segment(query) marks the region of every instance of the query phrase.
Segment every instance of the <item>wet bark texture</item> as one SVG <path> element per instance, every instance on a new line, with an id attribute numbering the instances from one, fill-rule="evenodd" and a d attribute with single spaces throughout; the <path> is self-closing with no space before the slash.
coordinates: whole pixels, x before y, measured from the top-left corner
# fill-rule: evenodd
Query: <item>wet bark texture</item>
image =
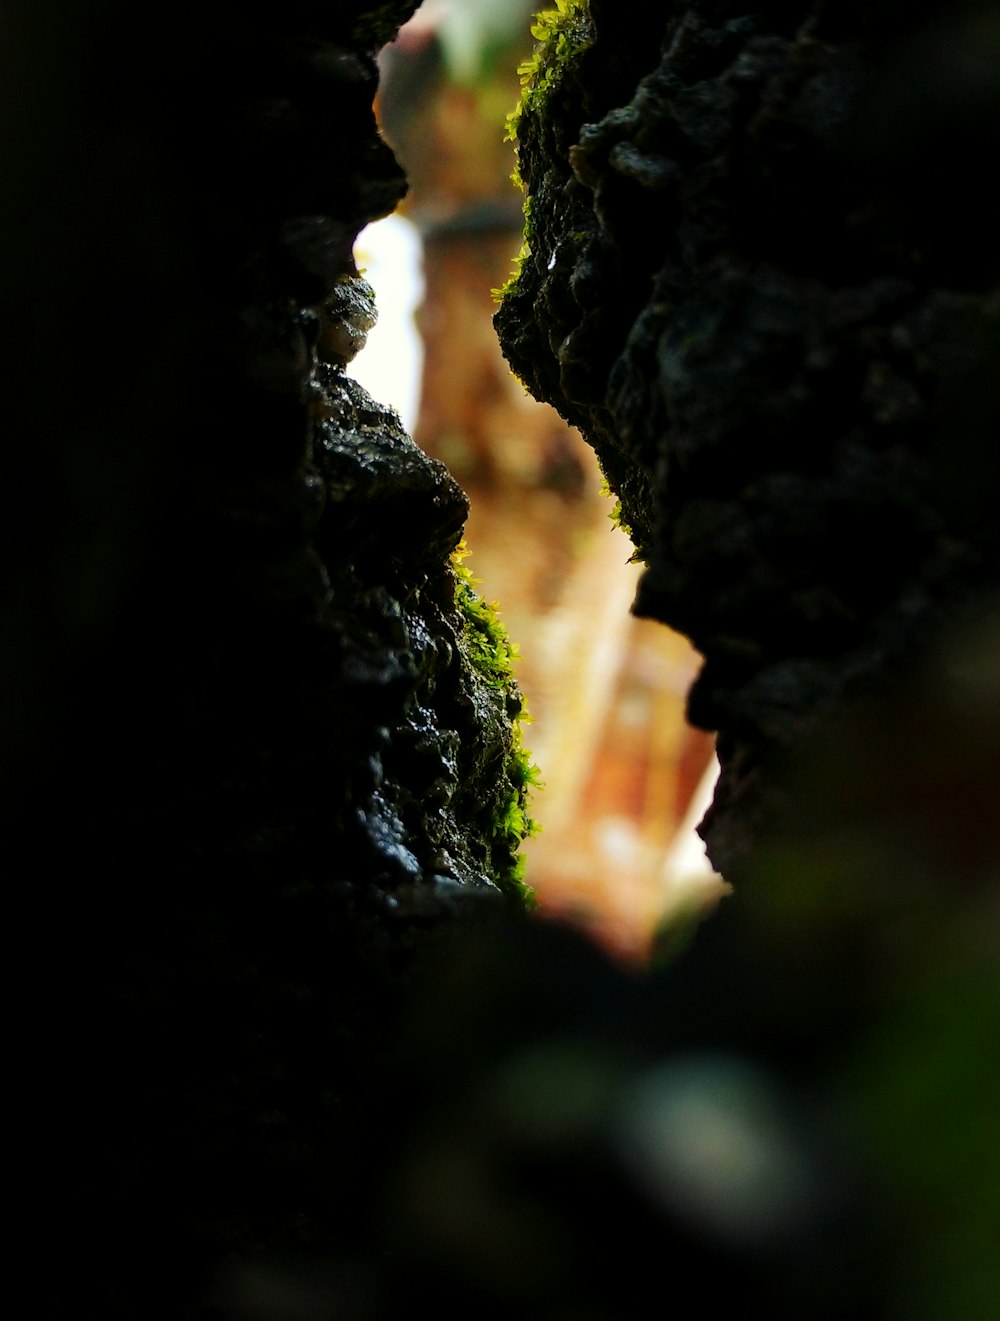
<path id="1" fill-rule="evenodd" d="M 988 495 L 996 486 L 998 323 L 997 211 L 984 175 L 999 152 L 996 11 L 986 4 L 700 3 L 622 8 L 593 0 L 547 93 L 527 106 L 518 129 L 519 169 L 530 201 L 528 258 L 495 319 L 505 355 L 534 395 L 554 405 L 594 446 L 646 568 L 634 608 L 688 635 L 705 659 L 688 701 L 690 721 L 717 734 L 723 776 L 703 829 L 714 865 L 734 881 L 743 874 L 764 828 L 789 812 L 779 770 L 863 694 L 893 685 L 903 666 L 997 579 L 997 544 Z"/>
<path id="2" fill-rule="evenodd" d="M 296 1216 L 340 1223 L 347 1210 L 338 1204 L 363 1158 L 347 1117 L 368 1105 L 368 1075 L 400 1002 L 415 950 L 470 903 L 522 905 L 510 832 L 497 823 L 524 787 L 510 776 L 518 691 L 477 669 L 451 560 L 468 510 L 463 492 L 344 371 L 372 316 L 351 252 L 359 228 L 394 209 L 407 185 L 375 125 L 376 52 L 416 7 L 416 1 L 287 3 L 260 14 L 212 0 L 136 34 L 129 7 L 109 1 L 87 6 L 23 6 L 5 41 L 13 118 L 4 125 L 4 385 L 12 591 L 4 638 L 5 731 L 3 784 L 12 888 L 27 909 L 19 930 L 46 930 L 34 957 L 33 1051 L 45 1056 L 36 1106 L 71 1234 L 53 1233 L 41 1277 L 80 1296 L 84 1315 L 170 1315 L 201 1261 L 258 1231 L 270 1241 Z"/>

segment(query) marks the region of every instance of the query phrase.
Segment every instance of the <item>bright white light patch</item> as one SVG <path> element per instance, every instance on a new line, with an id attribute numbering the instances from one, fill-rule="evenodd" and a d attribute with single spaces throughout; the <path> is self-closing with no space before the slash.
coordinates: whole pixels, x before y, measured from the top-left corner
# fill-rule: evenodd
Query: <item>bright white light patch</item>
<path id="1" fill-rule="evenodd" d="M 402 215 L 395 214 L 367 226 L 358 237 L 354 260 L 374 290 L 378 320 L 369 333 L 366 344 L 346 369 L 377 401 L 397 409 L 404 429 L 412 435 L 419 415 L 423 367 L 423 344 L 414 317 L 423 296 L 423 245 L 417 228 Z"/>

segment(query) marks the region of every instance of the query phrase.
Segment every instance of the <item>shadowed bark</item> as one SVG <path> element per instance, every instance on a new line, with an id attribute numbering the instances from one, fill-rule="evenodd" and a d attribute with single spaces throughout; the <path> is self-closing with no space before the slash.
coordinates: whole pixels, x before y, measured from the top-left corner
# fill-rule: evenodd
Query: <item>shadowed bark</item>
<path id="1" fill-rule="evenodd" d="M 980 163 L 996 154 L 996 82 L 977 73 L 998 39 L 986 7 L 929 27 L 940 7 L 703 3 L 615 11 L 597 0 L 552 96 L 523 120 L 522 172 L 534 197 L 532 255 L 499 320 L 517 370 L 593 439 L 650 566 L 639 605 L 687 629 L 707 656 L 690 714 L 721 731 L 726 774 L 708 830 L 720 865 L 751 878 L 665 967 L 622 970 L 575 932 L 525 918 L 513 830 L 525 788 L 503 646 L 452 561 L 465 514 L 465 496 L 342 371 L 372 312 L 350 256 L 357 229 L 397 204 L 406 182 L 374 126 L 375 52 L 416 4 L 299 0 L 257 11 L 212 0 L 174 8 L 145 29 L 119 0 L 19 7 L 5 17 L 2 262 L 6 455 L 3 793 L 17 1113 L 8 1140 L 24 1175 L 8 1199 L 19 1238 L 12 1279 L 32 1315 L 180 1321 L 392 1321 L 407 1314 L 640 1321 L 666 1292 L 722 1315 L 741 1305 L 779 1320 L 992 1321 L 996 1297 L 996 845 L 992 822 L 1000 723 L 995 632 L 955 623 L 995 578 L 994 216 L 953 142 L 960 136 Z"/>
<path id="2" fill-rule="evenodd" d="M 986 493 L 996 489 L 998 325 L 996 211 L 984 174 L 1000 147 L 996 15 L 989 5 L 675 4 L 626 22 L 615 6 L 592 0 L 544 58 L 518 124 L 518 166 L 528 200 L 528 255 L 495 320 L 509 363 L 536 396 L 554 405 L 594 445 L 633 539 L 648 566 L 634 608 L 688 635 L 705 659 L 688 701 L 692 723 L 717 732 L 723 778 L 703 828 L 714 866 L 735 881 L 750 859 L 760 830 L 789 812 L 778 772 L 824 721 L 837 721 L 871 685 L 881 686 L 997 581 L 997 539 Z"/>

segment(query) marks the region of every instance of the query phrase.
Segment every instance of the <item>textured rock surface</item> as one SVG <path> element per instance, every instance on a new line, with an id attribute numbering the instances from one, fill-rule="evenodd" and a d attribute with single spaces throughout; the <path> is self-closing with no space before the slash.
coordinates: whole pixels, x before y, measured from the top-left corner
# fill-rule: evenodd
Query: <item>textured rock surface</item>
<path id="1" fill-rule="evenodd" d="M 713 863 L 735 878 L 752 852 L 756 827 L 781 807 L 774 772 L 825 716 L 836 719 L 857 689 L 882 682 L 977 592 L 997 584 L 996 537 L 985 491 L 995 489 L 997 404 L 991 380 L 999 363 L 997 214 L 981 173 L 1000 148 L 1000 113 L 994 69 L 1000 41 L 995 11 L 989 6 L 673 3 L 647 16 L 596 0 L 574 9 L 528 90 L 517 131 L 519 171 L 528 197 L 528 254 L 495 319 L 506 357 L 534 395 L 556 406 L 593 444 L 646 565 L 635 608 L 689 635 L 706 660 L 688 700 L 691 721 L 718 732 L 723 779 L 704 828 Z"/>

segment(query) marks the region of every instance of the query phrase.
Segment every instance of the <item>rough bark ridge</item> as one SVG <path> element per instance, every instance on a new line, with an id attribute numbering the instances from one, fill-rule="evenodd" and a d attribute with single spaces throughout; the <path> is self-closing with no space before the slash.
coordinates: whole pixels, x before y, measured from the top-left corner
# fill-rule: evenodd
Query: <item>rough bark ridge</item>
<path id="1" fill-rule="evenodd" d="M 375 125 L 376 51 L 414 10 L 418 1 L 299 0 L 253 12 L 219 0 L 177 9 L 137 45 L 129 6 L 107 0 L 87 6 L 24 6 L 11 20 L 3 82 L 13 91 L 4 140 L 5 433 L 15 472 L 5 486 L 17 584 L 5 620 L 3 789 L 13 892 L 27 905 L 21 929 L 41 931 L 30 1031 L 43 1058 L 33 1110 L 59 1181 L 68 1234 L 51 1226 L 39 1278 L 77 1298 L 84 1315 L 173 1315 L 201 1262 L 259 1232 L 265 1242 L 302 1220 L 342 1225 L 364 1145 L 353 1134 L 416 950 L 471 901 L 523 906 L 516 864 L 529 770 L 515 731 L 520 702 L 497 629 L 454 558 L 468 506 L 462 491 L 343 370 L 372 320 L 369 292 L 353 267 L 352 246 L 360 227 L 395 208 L 406 180 Z"/>
<path id="2" fill-rule="evenodd" d="M 996 395 L 989 381 L 999 362 L 997 207 L 987 196 L 984 177 L 1000 148 L 996 61 L 1000 40 L 994 11 L 985 4 L 671 3 L 650 14 L 594 0 L 569 10 L 527 90 L 516 131 L 519 169 L 526 195 L 527 253 L 495 319 L 506 357 L 534 395 L 554 405 L 594 446 L 646 569 L 634 608 L 689 635 L 706 660 L 688 700 L 692 723 L 718 732 L 723 777 L 703 830 L 714 865 L 735 880 L 752 854 L 758 829 L 781 808 L 775 770 L 823 720 L 888 675 L 976 593 L 997 583 L 995 522 L 984 491 L 995 488 Z"/>

